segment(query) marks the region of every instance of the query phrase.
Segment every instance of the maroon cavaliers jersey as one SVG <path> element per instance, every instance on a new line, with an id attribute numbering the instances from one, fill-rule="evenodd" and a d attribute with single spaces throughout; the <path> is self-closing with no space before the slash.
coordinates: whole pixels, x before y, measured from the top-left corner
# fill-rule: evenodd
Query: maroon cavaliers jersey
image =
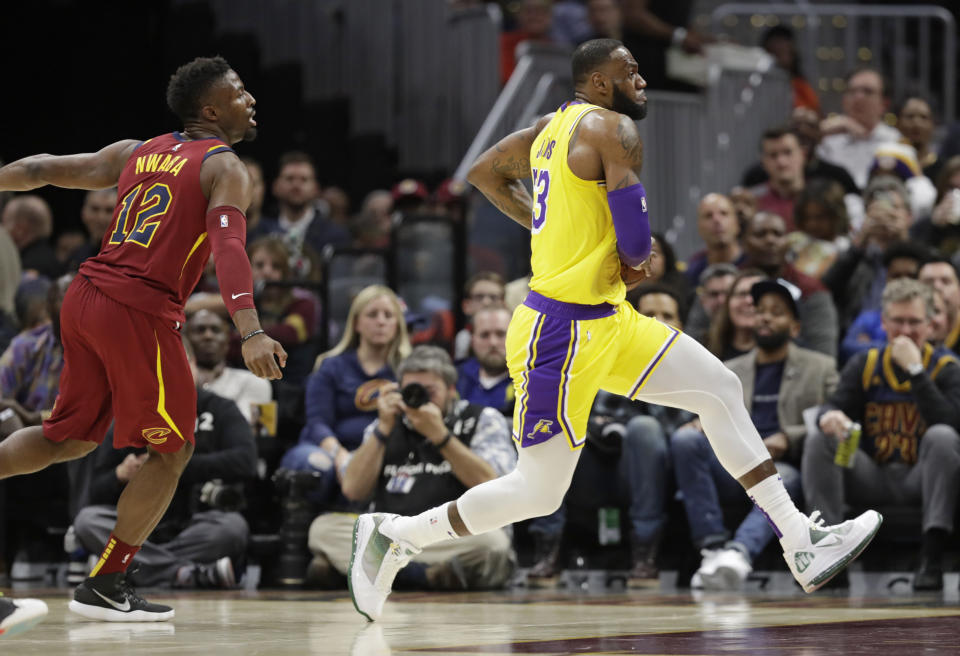
<path id="1" fill-rule="evenodd" d="M 201 188 L 200 173 L 202 162 L 209 156 L 233 151 L 227 144 L 215 138 L 191 140 L 176 132 L 147 140 L 136 148 L 123 168 L 118 185 L 118 202 L 111 226 L 104 235 L 99 254 L 85 261 L 78 270 L 106 295 L 119 302 L 145 312 L 180 322 L 184 321 L 184 302 L 199 281 L 210 252 L 206 224 L 207 200 Z"/>

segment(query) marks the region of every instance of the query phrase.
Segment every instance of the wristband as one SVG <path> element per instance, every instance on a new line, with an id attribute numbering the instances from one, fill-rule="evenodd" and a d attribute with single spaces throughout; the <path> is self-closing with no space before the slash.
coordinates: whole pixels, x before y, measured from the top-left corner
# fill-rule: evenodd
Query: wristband
<path id="1" fill-rule="evenodd" d="M 437 450 L 441 450 L 449 443 L 453 436 L 451 432 L 447 432 L 446 436 L 438 443 L 434 446 Z"/>
<path id="2" fill-rule="evenodd" d="M 388 441 L 388 436 L 384 434 L 380 431 L 378 426 L 375 426 L 372 431 L 373 434 L 380 443 L 385 445 Z"/>
<path id="3" fill-rule="evenodd" d="M 258 329 L 249 333 L 241 338 L 241 344 L 243 344 L 250 339 L 255 336 L 259 334 L 263 334 L 266 332 L 262 329 Z"/>

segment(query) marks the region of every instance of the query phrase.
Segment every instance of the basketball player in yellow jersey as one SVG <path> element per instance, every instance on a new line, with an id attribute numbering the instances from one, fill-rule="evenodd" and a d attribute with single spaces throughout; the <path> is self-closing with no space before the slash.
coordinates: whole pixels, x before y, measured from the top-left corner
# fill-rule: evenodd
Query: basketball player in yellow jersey
<path id="1" fill-rule="evenodd" d="M 739 379 L 696 341 L 651 318 L 645 317 L 624 302 L 625 287 L 619 275 L 621 261 L 642 268 L 652 251 L 646 197 L 639 180 L 643 149 L 634 121 L 646 116 L 645 84 L 630 53 L 619 41 L 604 39 L 585 42 L 572 55 L 575 98 L 531 127 L 508 136 L 479 157 L 468 177 L 502 212 L 532 231 L 532 291 L 514 313 L 507 336 L 508 364 L 517 394 L 513 430 L 520 453 L 514 472 L 470 489 L 457 500 L 410 518 L 383 514 L 360 515 L 355 528 L 355 542 L 348 580 L 356 609 L 370 620 L 378 619 L 396 572 L 426 544 L 478 533 L 551 512 L 558 508 L 569 486 L 583 444 L 589 410 L 599 389 L 654 403 L 683 408 L 697 414 L 719 460 L 765 514 L 780 539 L 789 568 L 808 593 L 820 587 L 856 557 L 875 535 L 883 518 L 873 510 L 833 527 L 799 512 L 791 501 L 745 407 Z M 528 194 L 520 179 L 533 177 L 533 194 Z"/>

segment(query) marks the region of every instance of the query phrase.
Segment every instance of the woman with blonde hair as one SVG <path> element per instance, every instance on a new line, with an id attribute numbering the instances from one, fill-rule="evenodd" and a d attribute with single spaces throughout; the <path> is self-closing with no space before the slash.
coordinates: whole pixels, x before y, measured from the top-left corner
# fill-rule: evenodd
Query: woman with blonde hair
<path id="1" fill-rule="evenodd" d="M 362 289 L 352 301 L 341 340 L 332 348 L 318 357 L 313 373 L 307 378 L 305 395 L 306 423 L 300 435 L 298 444 L 284 455 L 280 466 L 292 470 L 321 472 L 322 476 L 315 500 L 321 503 L 333 501 L 339 487 L 337 482 L 350 457 L 350 452 L 360 445 L 365 427 L 377 417 L 377 398 L 381 385 L 396 380 L 395 371 L 400 362 L 409 355 L 411 349 L 401 301 L 389 287 L 373 285 Z"/>
<path id="2" fill-rule="evenodd" d="M 733 282 L 726 300 L 711 321 L 706 346 L 715 355 L 724 361 L 745 353 L 756 345 L 753 331 L 755 318 L 752 298 L 750 291 L 753 284 L 768 277 L 760 269 L 745 269 L 740 272 Z"/>

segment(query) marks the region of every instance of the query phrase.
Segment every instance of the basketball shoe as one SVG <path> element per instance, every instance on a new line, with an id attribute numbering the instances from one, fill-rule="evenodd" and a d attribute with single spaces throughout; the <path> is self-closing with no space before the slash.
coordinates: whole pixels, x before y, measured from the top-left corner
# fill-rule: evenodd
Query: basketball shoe
<path id="1" fill-rule="evenodd" d="M 154 622 L 170 620 L 175 616 L 172 607 L 148 602 L 138 595 L 133 587 L 126 579 L 126 573 L 119 572 L 87 578 L 76 588 L 73 601 L 68 605 L 70 610 L 84 617 L 95 620 L 121 622 Z"/>
<path id="2" fill-rule="evenodd" d="M 392 584 L 396 575 L 421 550 L 404 541 L 398 540 L 381 530 L 385 521 L 398 515 L 384 513 L 360 514 L 354 526 L 352 551 L 347 578 L 352 600 L 356 610 L 370 621 L 374 621 L 380 618 L 385 600 L 390 593 Z"/>
<path id="3" fill-rule="evenodd" d="M 784 545 L 784 557 L 790 570 L 796 579 L 807 593 L 813 592 L 825 584 L 838 574 L 864 550 L 876 534 L 883 520 L 882 515 L 870 509 L 855 518 L 832 526 L 825 526 L 819 512 L 815 511 L 807 520 L 807 531 L 798 545 Z"/>
<path id="4" fill-rule="evenodd" d="M 0 639 L 6 638 L 19 633 L 25 632 L 41 621 L 48 612 L 47 606 L 43 601 L 35 599 L 12 599 L 0 598 Z"/>

